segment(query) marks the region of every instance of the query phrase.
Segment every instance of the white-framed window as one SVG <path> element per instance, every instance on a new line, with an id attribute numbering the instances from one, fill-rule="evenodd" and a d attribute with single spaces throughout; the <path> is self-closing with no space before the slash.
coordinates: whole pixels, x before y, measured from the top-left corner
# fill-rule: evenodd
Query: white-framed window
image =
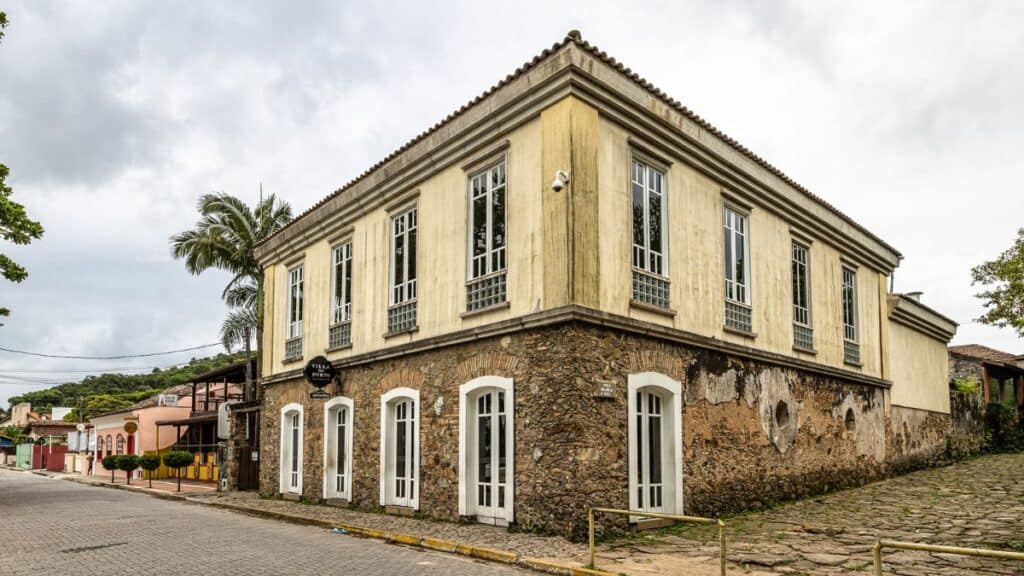
<path id="1" fill-rule="evenodd" d="M 632 264 L 635 269 L 661 276 L 667 276 L 667 243 L 665 176 L 664 172 L 634 158 L 631 167 L 631 177 L 633 249 Z"/>
<path id="2" fill-rule="evenodd" d="M 749 274 L 749 235 L 747 219 L 746 215 L 728 206 L 724 206 L 723 212 L 724 249 L 725 267 L 725 296 L 727 300 L 746 305 L 750 305 Z"/>
<path id="3" fill-rule="evenodd" d="M 419 509 L 419 473 L 420 469 L 419 414 L 420 395 L 418 390 L 407 388 L 396 388 L 381 396 L 380 495 L 380 504 L 386 506 L 391 505 Z"/>
<path id="4" fill-rule="evenodd" d="M 116 438 L 116 455 L 120 455 L 124 454 L 125 442 L 125 438 L 119 433 Z"/>
<path id="5" fill-rule="evenodd" d="M 813 331 L 811 321 L 810 277 L 809 273 L 810 261 L 810 251 L 807 246 L 799 242 L 793 241 L 791 245 L 791 268 L 793 305 L 794 347 L 804 350 L 813 350 Z"/>
<path id="6" fill-rule="evenodd" d="M 352 326 L 351 328 L 352 308 L 352 241 L 347 241 L 333 248 L 331 257 L 332 269 L 331 319 L 328 336 L 328 349 L 334 349 L 351 344 Z"/>
<path id="7" fill-rule="evenodd" d="M 506 162 L 502 160 L 495 164 L 470 176 L 469 181 L 469 280 L 477 279 L 506 269 Z"/>
<path id="8" fill-rule="evenodd" d="M 352 296 L 351 292 L 352 284 L 352 245 L 351 240 L 333 248 L 332 255 L 332 282 L 333 286 L 331 308 L 332 326 L 351 320 Z"/>
<path id="9" fill-rule="evenodd" d="M 354 402 L 348 397 L 336 397 L 327 401 L 324 406 L 324 480 L 323 493 L 325 498 L 351 499 L 352 465 L 352 444 L 354 421 Z"/>
<path id="10" fill-rule="evenodd" d="M 304 291 L 304 266 L 298 266 L 289 270 L 288 293 L 289 297 L 287 331 L 287 338 L 289 339 L 301 337 L 303 335 Z"/>
<path id="11" fill-rule="evenodd" d="M 475 516 L 479 522 L 504 526 L 514 521 L 514 491 L 515 403 L 513 379 L 495 376 L 482 376 L 460 386 L 459 429 L 459 516 Z"/>
<path id="12" fill-rule="evenodd" d="M 842 298 L 843 320 L 843 332 L 844 340 L 850 342 L 858 342 L 857 305 L 856 280 L 856 270 L 850 267 L 844 265 L 842 268 Z"/>
<path id="13" fill-rule="evenodd" d="M 296 403 L 292 403 L 283 407 L 281 411 L 280 464 L 280 493 L 302 494 L 303 478 L 303 405 Z"/>
<path id="14" fill-rule="evenodd" d="M 390 304 L 395 305 L 404 303 L 415 299 L 417 295 L 416 243 L 417 229 L 417 208 L 413 207 L 391 218 L 391 264 L 390 268 L 391 284 Z"/>
<path id="15" fill-rule="evenodd" d="M 792 242 L 792 274 L 793 296 L 793 313 L 794 323 L 807 327 L 811 327 L 810 304 L 809 253 L 809 249 L 804 245 L 797 242 Z"/>
<path id="16" fill-rule="evenodd" d="M 858 322 L 856 275 L 856 270 L 850 266 L 842 265 L 842 282 L 841 286 L 842 298 L 843 341 L 844 361 L 850 364 L 860 365 L 859 329 Z"/>
<path id="17" fill-rule="evenodd" d="M 628 431 L 629 499 L 631 510 L 683 514 L 682 386 L 680 382 L 662 374 L 651 372 L 628 375 L 627 389 Z"/>

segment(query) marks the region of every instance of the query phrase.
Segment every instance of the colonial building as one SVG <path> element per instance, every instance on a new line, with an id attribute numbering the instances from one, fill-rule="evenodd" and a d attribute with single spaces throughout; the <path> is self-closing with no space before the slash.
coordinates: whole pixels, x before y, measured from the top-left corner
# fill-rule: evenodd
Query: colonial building
<path id="1" fill-rule="evenodd" d="M 1019 356 L 978 344 L 968 344 L 949 347 L 950 374 L 955 378 L 970 379 L 978 384 L 985 404 L 1000 403 L 1017 408 L 1019 419 L 1024 420 L 1024 356 Z"/>
<path id="2" fill-rule="evenodd" d="M 901 255 L 894 248 L 574 33 L 308 210 L 256 249 L 266 275 L 260 491 L 264 493 L 450 519 L 466 519 L 578 536 L 590 505 L 643 510 L 713 514 L 874 478 L 896 467 L 925 461 L 943 449 L 950 424 L 946 346 L 957 325 L 908 296 L 888 292 Z M 325 400 L 314 400 L 301 371 L 308 360 L 324 354 L 341 373 Z"/>

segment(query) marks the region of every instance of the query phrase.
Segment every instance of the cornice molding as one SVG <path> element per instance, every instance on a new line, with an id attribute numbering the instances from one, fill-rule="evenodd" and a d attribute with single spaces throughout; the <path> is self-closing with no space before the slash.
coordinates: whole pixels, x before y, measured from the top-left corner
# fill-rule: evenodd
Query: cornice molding
<path id="1" fill-rule="evenodd" d="M 763 350 L 689 332 L 650 323 L 581 306 L 569 305 L 477 327 L 414 341 L 400 345 L 363 353 L 333 361 L 336 368 L 342 369 L 365 365 L 375 362 L 529 330 L 573 322 L 619 330 L 640 336 L 644 336 L 782 367 L 796 369 L 874 387 L 891 388 L 891 381 L 862 373 Z M 290 370 L 259 379 L 262 385 L 268 386 L 303 377 L 302 370 Z"/>
<path id="2" fill-rule="evenodd" d="M 901 255 L 840 216 L 834 208 L 785 182 L 718 136 L 707 131 L 686 115 L 662 104 L 646 88 L 572 42 L 547 56 L 544 66 L 537 65 L 480 100 L 432 134 L 414 144 L 309 211 L 291 225 L 256 248 L 257 259 L 265 266 L 306 248 L 330 231 L 353 223 L 356 219 L 388 202 L 391 197 L 415 187 L 447 167 L 472 160 L 490 147 L 500 147 L 510 132 L 539 115 L 540 111 L 568 95 L 576 96 L 598 109 L 601 115 L 631 131 L 634 140 L 669 161 L 677 159 L 708 176 L 744 202 L 770 211 L 812 239 L 830 244 L 849 257 L 887 275 L 899 264 Z"/>

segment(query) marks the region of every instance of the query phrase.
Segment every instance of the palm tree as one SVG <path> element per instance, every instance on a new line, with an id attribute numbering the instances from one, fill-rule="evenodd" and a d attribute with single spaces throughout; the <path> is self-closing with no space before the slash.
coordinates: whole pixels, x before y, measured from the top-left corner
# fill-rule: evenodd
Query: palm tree
<path id="1" fill-rule="evenodd" d="M 292 218 L 291 206 L 272 195 L 262 198 L 253 209 L 234 196 L 220 193 L 203 195 L 198 202 L 199 219 L 194 227 L 171 237 L 172 254 L 177 259 L 183 259 L 189 272 L 196 275 L 212 268 L 228 271 L 232 276 L 221 296 L 232 309 L 222 328 L 222 339 L 230 351 L 228 344 L 244 344 L 248 356 L 251 337 L 255 333 L 258 366 L 261 361 L 259 350 L 262 341 L 263 319 L 262 293 L 263 285 L 263 270 L 253 254 L 256 246 L 289 223 Z M 247 385 L 251 385 L 253 377 L 246 363 Z M 245 325 L 249 331 L 246 338 Z"/>

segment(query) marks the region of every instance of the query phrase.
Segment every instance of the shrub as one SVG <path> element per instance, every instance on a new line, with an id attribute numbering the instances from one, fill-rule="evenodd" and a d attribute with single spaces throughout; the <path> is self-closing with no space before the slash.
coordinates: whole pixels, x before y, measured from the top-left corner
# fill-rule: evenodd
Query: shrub
<path id="1" fill-rule="evenodd" d="M 1017 411 L 1014 406 L 997 403 L 989 403 L 986 408 L 985 416 L 986 434 L 986 450 L 992 452 L 1012 451 L 1024 449 L 1024 436 L 1018 428 L 1018 420 Z"/>
<path id="2" fill-rule="evenodd" d="M 127 455 L 121 455 L 116 457 L 116 465 L 118 469 L 126 472 L 127 483 L 130 484 L 130 479 L 134 470 L 139 467 L 139 456 L 132 454 Z"/>
<path id="3" fill-rule="evenodd" d="M 194 458 L 192 453 L 184 451 L 171 451 L 163 457 L 163 463 L 170 468 L 175 469 L 177 481 L 177 491 L 180 491 L 181 468 L 191 465 L 194 461 Z"/>
<path id="4" fill-rule="evenodd" d="M 152 488 L 152 477 L 153 471 L 157 470 L 161 464 L 161 460 L 159 456 L 154 454 L 144 454 L 139 460 L 139 466 L 144 470 L 148 471 L 149 488 Z"/>
<path id="5" fill-rule="evenodd" d="M 961 378 L 957 378 L 953 380 L 953 386 L 956 391 L 965 394 L 973 394 L 980 390 L 980 384 L 977 378 L 973 377 L 963 377 Z"/>
<path id="6" fill-rule="evenodd" d="M 103 467 L 111 472 L 111 481 L 112 483 L 116 480 L 114 475 L 117 468 L 117 456 L 109 454 L 103 457 L 102 462 Z"/>

